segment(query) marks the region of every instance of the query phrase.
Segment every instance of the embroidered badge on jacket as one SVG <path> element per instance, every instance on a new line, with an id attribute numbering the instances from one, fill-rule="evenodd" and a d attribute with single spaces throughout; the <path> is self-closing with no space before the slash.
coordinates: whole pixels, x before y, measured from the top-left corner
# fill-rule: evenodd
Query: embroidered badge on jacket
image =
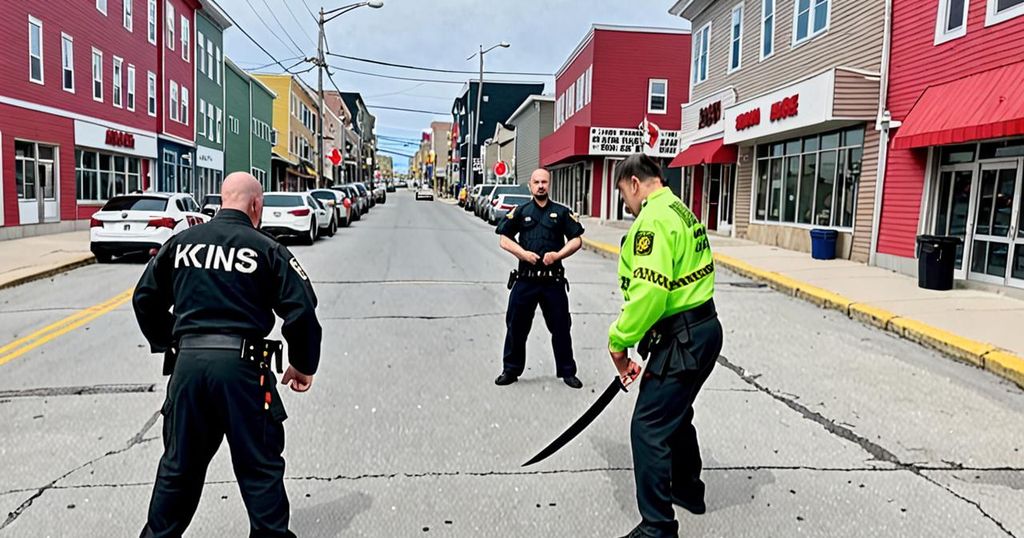
<path id="1" fill-rule="evenodd" d="M 634 239 L 634 254 L 640 256 L 646 256 L 652 254 L 655 236 L 653 232 L 638 231 Z"/>

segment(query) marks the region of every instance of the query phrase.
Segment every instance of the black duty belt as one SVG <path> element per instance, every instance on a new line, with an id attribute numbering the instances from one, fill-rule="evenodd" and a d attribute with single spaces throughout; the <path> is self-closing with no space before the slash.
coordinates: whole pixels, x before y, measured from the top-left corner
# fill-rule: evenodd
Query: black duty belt
<path id="1" fill-rule="evenodd" d="M 648 333 L 651 338 L 651 345 L 656 345 L 660 342 L 662 335 L 670 335 L 677 334 L 682 331 L 716 317 L 717 313 L 713 299 L 709 300 L 694 308 L 680 312 L 664 318 L 660 320 L 652 326 Z"/>
<path id="2" fill-rule="evenodd" d="M 272 361 L 278 374 L 283 371 L 282 365 L 283 345 L 280 341 L 264 339 L 250 339 L 231 335 L 209 334 L 189 334 L 181 337 L 177 346 L 179 350 L 189 349 L 228 350 L 238 352 L 243 360 L 259 365 L 261 370 L 269 368 Z"/>
<path id="3" fill-rule="evenodd" d="M 560 267 L 556 268 L 534 269 L 522 269 L 518 271 L 518 278 L 525 279 L 552 280 L 559 280 L 564 278 L 564 268 Z"/>

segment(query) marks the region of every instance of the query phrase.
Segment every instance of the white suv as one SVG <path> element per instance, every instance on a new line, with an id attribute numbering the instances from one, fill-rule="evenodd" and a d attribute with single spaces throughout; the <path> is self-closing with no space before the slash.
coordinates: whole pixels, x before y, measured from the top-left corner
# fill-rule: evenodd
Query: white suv
<path id="1" fill-rule="evenodd" d="M 280 192 L 269 192 L 264 195 L 264 205 L 260 228 L 276 237 L 297 237 L 303 244 L 312 245 L 319 236 L 321 229 L 331 229 L 332 215 L 308 193 Z"/>
<path id="2" fill-rule="evenodd" d="M 198 206 L 190 194 L 176 193 L 146 193 L 112 197 L 90 220 L 90 248 L 99 263 L 108 263 L 116 256 L 151 253 L 160 247 L 174 235 L 190 227 L 207 222 L 211 218 L 201 213 Z"/>

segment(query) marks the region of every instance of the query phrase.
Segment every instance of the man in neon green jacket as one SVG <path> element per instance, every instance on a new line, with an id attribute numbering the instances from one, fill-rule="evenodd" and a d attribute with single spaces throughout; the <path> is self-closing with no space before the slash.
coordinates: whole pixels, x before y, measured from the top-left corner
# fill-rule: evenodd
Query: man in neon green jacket
<path id="1" fill-rule="evenodd" d="M 609 352 L 625 386 L 635 381 L 641 367 L 627 357 L 627 350 L 635 345 L 648 362 L 630 427 L 638 507 L 643 520 L 626 538 L 679 536 L 673 503 L 697 514 L 705 513 L 704 484 L 700 478 L 702 464 L 695 430 L 692 423 L 694 399 L 713 369 L 722 346 L 722 331 L 714 305 L 714 264 L 705 227 L 662 181 L 660 166 L 648 156 L 637 154 L 625 159 L 617 169 L 617 185 L 628 209 L 637 218 L 622 243 L 618 275 L 625 302 L 618 318 L 609 329 Z"/>

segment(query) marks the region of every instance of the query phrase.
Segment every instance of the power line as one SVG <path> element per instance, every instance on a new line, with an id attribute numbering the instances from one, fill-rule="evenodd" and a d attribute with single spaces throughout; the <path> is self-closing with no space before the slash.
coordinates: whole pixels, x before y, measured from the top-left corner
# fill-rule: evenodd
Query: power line
<path id="1" fill-rule="evenodd" d="M 222 8 L 221 9 L 231 22 L 234 27 L 238 29 L 241 33 L 258 47 L 266 56 L 274 61 L 276 65 L 278 65 L 287 72 L 291 72 L 290 69 L 285 67 L 284 64 L 273 55 L 249 34 L 227 11 Z"/>
<path id="2" fill-rule="evenodd" d="M 479 74 L 479 71 L 456 70 L 436 68 L 423 67 L 382 61 L 339 54 L 330 53 L 328 55 L 349 60 L 391 67 L 431 72 L 458 74 Z M 549 77 L 554 75 L 550 73 L 522 72 L 500 71 L 485 71 L 485 74 L 510 75 L 531 76 L 542 76 Z"/>
<path id="3" fill-rule="evenodd" d="M 354 70 L 331 65 L 331 68 L 340 71 L 363 75 L 388 79 L 410 81 L 414 82 L 435 83 L 459 85 L 464 85 L 466 82 L 458 81 L 453 81 L 433 79 L 424 79 L 404 77 Z"/>
<path id="4" fill-rule="evenodd" d="M 271 67 L 278 64 L 276 61 L 271 63 L 254 67 L 247 68 L 248 70 L 253 71 L 257 71 Z M 288 62 L 296 60 L 301 60 L 299 63 L 305 62 L 305 58 L 300 56 L 301 57 L 294 57 L 288 58 L 281 60 L 284 62 Z M 241 65 L 256 65 L 251 63 L 245 62 L 235 62 Z"/>
<path id="5" fill-rule="evenodd" d="M 277 24 L 284 33 L 286 38 L 289 40 L 298 52 L 299 54 L 303 54 L 303 50 L 295 41 L 291 36 L 291 31 L 290 33 L 281 22 L 274 11 L 270 6 L 266 0 L 261 0 L 264 6 L 265 6 L 272 17 Z"/>
<path id="6" fill-rule="evenodd" d="M 384 153 L 390 155 L 402 157 L 410 159 L 416 158 L 412 155 L 388 150 L 382 148 L 378 148 L 377 151 L 379 153 Z"/>
<path id="7" fill-rule="evenodd" d="M 291 7 L 292 3 L 290 6 L 288 0 L 282 0 L 282 2 L 285 6 L 287 11 L 302 32 L 310 42 L 314 48 L 317 46 L 311 35 L 308 32 L 296 16 L 294 12 Z"/>
<path id="8" fill-rule="evenodd" d="M 428 111 L 429 110 L 414 109 L 395 107 L 376 105 L 367 104 L 367 107 L 371 108 L 375 108 L 384 110 L 388 110 L 406 112 L 423 114 L 434 115 L 451 115 L 450 111 L 446 112 Z"/>
<path id="9" fill-rule="evenodd" d="M 262 24 L 272 36 L 280 42 L 287 50 L 288 44 L 282 39 L 277 34 L 267 23 L 261 16 L 259 19 Z M 248 6 L 249 6 L 253 13 L 259 12 L 253 4 L 251 0 L 245 0 Z M 298 53 L 302 54 L 301 48 Z"/>

